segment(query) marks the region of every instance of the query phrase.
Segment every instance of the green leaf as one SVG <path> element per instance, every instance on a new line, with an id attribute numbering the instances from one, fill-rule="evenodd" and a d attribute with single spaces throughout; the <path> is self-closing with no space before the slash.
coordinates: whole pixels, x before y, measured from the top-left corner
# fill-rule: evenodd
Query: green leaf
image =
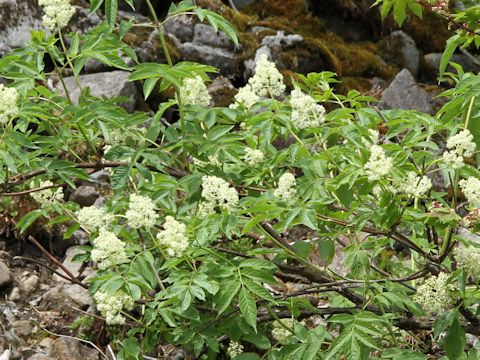
<path id="1" fill-rule="evenodd" d="M 226 282 L 222 283 L 221 290 L 218 294 L 216 301 L 217 304 L 221 304 L 218 310 L 218 315 L 221 315 L 228 307 L 231 303 L 233 299 L 240 289 L 241 285 L 236 276 L 233 280 Z"/>
<path id="2" fill-rule="evenodd" d="M 246 288 L 242 288 L 239 293 L 239 303 L 240 311 L 243 316 L 247 322 L 256 332 L 257 314 L 257 310 L 256 303 L 252 295 L 248 292 Z"/>
<path id="3" fill-rule="evenodd" d="M 269 341 L 268 337 L 265 336 L 261 334 L 247 334 L 242 336 L 242 339 L 249 342 L 253 344 L 258 348 L 261 349 L 266 350 L 270 349 L 271 345 L 270 341 Z"/>
<path id="4" fill-rule="evenodd" d="M 464 351 L 466 344 L 466 338 L 465 333 L 458 320 L 457 317 L 452 323 L 452 324 L 447 331 L 445 338 L 445 351 L 447 355 L 450 360 L 455 360 L 459 359 L 464 355 Z"/>
<path id="5" fill-rule="evenodd" d="M 444 73 L 451 58 L 459 45 L 463 43 L 463 38 L 458 34 L 451 36 L 447 41 L 447 43 L 440 62 L 439 70 L 440 76 Z"/>
<path id="6" fill-rule="evenodd" d="M 118 8 L 118 0 L 105 0 L 105 15 L 108 23 L 110 27 L 110 29 L 113 29 L 116 20 Z"/>
<path id="7" fill-rule="evenodd" d="M 37 209 L 28 213 L 21 218 L 17 224 L 17 228 L 19 228 L 21 233 L 22 233 L 26 230 L 40 217 L 44 214 L 44 213 L 43 209 Z"/>
<path id="8" fill-rule="evenodd" d="M 232 360 L 259 360 L 261 359 L 260 356 L 254 353 L 243 353 L 239 355 L 234 357 Z"/>

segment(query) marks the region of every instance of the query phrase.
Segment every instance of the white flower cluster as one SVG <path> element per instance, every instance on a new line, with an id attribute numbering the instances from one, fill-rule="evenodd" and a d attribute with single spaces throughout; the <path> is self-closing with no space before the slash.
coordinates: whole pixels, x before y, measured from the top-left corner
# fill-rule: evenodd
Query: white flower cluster
<path id="1" fill-rule="evenodd" d="M 235 109 L 239 107 L 239 105 L 243 106 L 244 108 L 248 110 L 249 109 L 256 103 L 260 100 L 259 96 L 255 93 L 250 84 L 247 84 L 247 85 L 239 89 L 238 93 L 236 94 L 234 98 L 235 102 L 230 105 L 230 108 Z"/>
<path id="2" fill-rule="evenodd" d="M 13 116 L 17 114 L 19 110 L 17 103 L 18 97 L 19 96 L 17 91 L 15 88 L 7 87 L 0 83 L 0 124 L 7 122 L 9 116 Z"/>
<path id="3" fill-rule="evenodd" d="M 243 345 L 242 345 L 239 343 L 234 341 L 230 341 L 229 345 L 226 351 L 226 352 L 230 359 L 232 359 L 237 356 L 243 353 L 244 349 Z"/>
<path id="4" fill-rule="evenodd" d="M 37 191 L 30 193 L 30 196 L 42 207 L 47 207 L 52 205 L 58 202 L 62 202 L 64 197 L 63 190 L 60 186 L 59 188 L 54 188 Z M 54 186 L 53 182 L 48 180 L 44 181 L 40 181 L 39 188 L 43 187 Z M 37 188 L 33 182 L 29 185 L 31 189 Z"/>
<path id="5" fill-rule="evenodd" d="M 295 196 L 296 192 L 296 180 L 294 175 L 289 172 L 285 172 L 279 179 L 278 186 L 275 190 L 274 193 L 275 196 L 280 198 L 284 200 L 290 200 Z"/>
<path id="6" fill-rule="evenodd" d="M 467 248 L 467 247 L 462 246 L 454 249 L 454 256 L 457 263 L 458 267 L 463 268 L 467 274 L 471 275 L 472 277 L 480 279 L 480 248 L 476 247 L 471 247 Z"/>
<path id="7" fill-rule="evenodd" d="M 254 76 L 249 79 L 249 84 L 256 95 L 264 97 L 269 96 L 278 96 L 282 94 L 285 90 L 286 86 L 283 82 L 283 77 L 276 67 L 274 63 L 269 61 L 266 54 L 262 54 L 259 60 L 256 65 L 255 72 Z"/>
<path id="8" fill-rule="evenodd" d="M 291 93 L 290 103 L 292 107 L 291 119 L 298 129 L 305 129 L 314 127 L 318 127 L 325 122 L 325 108 L 321 105 L 316 102 L 312 97 L 308 95 L 303 93 L 300 89 L 294 89 Z"/>
<path id="9" fill-rule="evenodd" d="M 125 323 L 125 317 L 121 313 L 124 308 L 130 310 L 133 308 L 134 302 L 132 298 L 126 294 L 122 292 L 118 292 L 113 295 L 98 291 L 92 296 L 97 304 L 97 308 L 100 313 L 105 317 L 107 325 L 121 325 Z"/>
<path id="10" fill-rule="evenodd" d="M 480 207 L 480 180 L 470 176 L 467 180 L 463 179 L 458 182 L 462 190 L 470 205 L 477 208 Z"/>
<path id="11" fill-rule="evenodd" d="M 421 305 L 424 310 L 430 314 L 437 313 L 449 307 L 453 304 L 454 300 L 452 293 L 455 289 L 455 286 L 451 284 L 447 284 L 447 282 L 449 275 L 441 271 L 438 276 L 433 276 L 425 280 L 425 282 L 417 288 L 417 291 L 413 298 L 414 301 Z"/>
<path id="12" fill-rule="evenodd" d="M 230 211 L 234 209 L 238 203 L 239 199 L 236 189 L 232 187 L 224 180 L 215 176 L 204 175 L 202 179 L 202 196 L 205 201 L 200 206 L 199 213 L 203 216 L 213 213 L 216 207 L 226 209 Z"/>
<path id="13" fill-rule="evenodd" d="M 104 208 L 98 208 L 94 206 L 90 206 L 88 207 L 84 207 L 76 212 L 77 219 L 80 225 L 86 229 L 90 231 L 95 231 L 99 229 L 108 227 L 112 223 L 114 218 L 113 214 L 107 213 Z"/>
<path id="14" fill-rule="evenodd" d="M 427 192 L 432 188 L 432 184 L 430 179 L 426 176 L 421 177 L 417 175 L 414 171 L 410 171 L 402 181 L 398 183 L 398 186 L 401 191 L 408 195 L 411 195 L 415 197 L 419 197 Z"/>
<path id="15" fill-rule="evenodd" d="M 44 26 L 53 31 L 56 29 L 57 25 L 61 28 L 67 26 L 71 18 L 75 13 L 75 8 L 71 5 L 69 0 L 39 0 L 38 2 L 40 6 L 43 6 L 44 15 L 43 15 L 42 19 Z"/>
<path id="16" fill-rule="evenodd" d="M 180 223 L 171 216 L 167 216 L 163 225 L 164 230 L 159 231 L 157 234 L 157 238 L 161 245 L 166 245 L 167 249 L 166 251 L 169 256 L 174 256 L 179 257 L 188 248 L 189 244 L 186 227 L 185 224 Z"/>
<path id="17" fill-rule="evenodd" d="M 389 157 L 387 157 L 385 151 L 381 146 L 375 144 L 370 147 L 371 154 L 369 159 L 364 168 L 369 181 L 373 181 L 378 180 L 389 173 L 393 166 L 393 160 Z"/>
<path id="18" fill-rule="evenodd" d="M 94 249 L 91 252 L 91 258 L 93 261 L 98 263 L 98 268 L 103 270 L 115 265 L 124 263 L 128 261 L 128 257 L 125 251 L 125 243 L 122 241 L 113 233 L 101 228 L 98 237 L 93 240 Z"/>
<path id="19" fill-rule="evenodd" d="M 129 226 L 135 229 L 138 229 L 143 227 L 147 228 L 151 228 L 155 225 L 158 218 L 158 215 L 155 210 L 155 205 L 151 199 L 147 197 L 139 195 L 133 194 L 130 197 L 129 207 L 125 214 Z"/>
<path id="20" fill-rule="evenodd" d="M 443 157 L 446 164 L 454 169 L 458 169 L 464 167 L 464 158 L 473 156 L 476 150 L 476 145 L 473 141 L 473 136 L 468 129 L 466 129 L 453 136 L 448 139 L 446 146 L 449 151 L 443 152 Z"/>
<path id="21" fill-rule="evenodd" d="M 210 105 L 211 101 L 211 97 L 203 80 L 198 74 L 195 78 L 185 78 L 179 90 L 181 100 L 184 105 L 195 105 L 206 108 Z"/>
<path id="22" fill-rule="evenodd" d="M 245 149 L 245 154 L 244 159 L 246 163 L 250 166 L 254 166 L 258 164 L 263 162 L 265 159 L 264 153 L 260 150 L 247 147 Z"/>
<path id="23" fill-rule="evenodd" d="M 281 344 L 284 344 L 288 338 L 292 335 L 292 332 L 286 329 L 278 322 L 280 321 L 276 321 L 273 323 L 272 336 L 275 340 Z M 281 319 L 282 323 L 288 328 L 293 330 L 293 328 L 295 324 L 295 320 L 293 319 Z"/>

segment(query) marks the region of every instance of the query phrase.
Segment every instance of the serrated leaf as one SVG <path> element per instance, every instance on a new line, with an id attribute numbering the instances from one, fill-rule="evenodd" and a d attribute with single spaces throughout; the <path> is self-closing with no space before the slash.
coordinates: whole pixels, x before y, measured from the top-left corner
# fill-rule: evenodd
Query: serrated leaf
<path id="1" fill-rule="evenodd" d="M 256 332 L 257 314 L 257 309 L 255 300 L 246 288 L 242 287 L 239 293 L 239 303 L 240 311 L 243 316 L 247 322 Z"/>

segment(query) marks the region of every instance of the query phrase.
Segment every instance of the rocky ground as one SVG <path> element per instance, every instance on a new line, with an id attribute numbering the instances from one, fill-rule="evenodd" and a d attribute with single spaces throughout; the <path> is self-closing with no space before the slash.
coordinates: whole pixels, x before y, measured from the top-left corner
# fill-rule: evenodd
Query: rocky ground
<path id="1" fill-rule="evenodd" d="M 235 88 L 243 85 L 251 74 L 257 58 L 266 52 L 275 60 L 285 75 L 294 76 L 294 72 L 335 71 L 342 82 L 337 90 L 344 92 L 354 88 L 380 99 L 379 107 L 412 109 L 434 114 L 442 102 L 433 97 L 442 90 L 436 83 L 437 70 L 445 41 L 449 35 L 445 25 L 431 14 L 426 14 L 424 22 L 411 17 L 401 31 L 391 21 L 381 22 L 377 9 L 371 9 L 367 0 L 330 0 L 321 2 L 297 0 L 230 0 L 223 3 L 219 0 L 197 0 L 198 5 L 208 6 L 228 18 L 239 30 L 240 48 L 235 48 L 224 35 L 214 32 L 210 27 L 185 17 L 176 17 L 165 29 L 174 60 L 198 61 L 218 67 L 219 71 L 209 88 L 217 106 L 228 106 L 236 92 Z M 92 344 L 108 345 L 103 321 L 97 317 L 86 288 L 61 278 L 69 272 L 82 284 L 94 271 L 71 260 L 80 252 L 79 246 L 88 242 L 87 235 L 78 230 L 70 241 L 63 240 L 63 229 L 38 229 L 31 237 L 18 235 L 14 228 L 15 219 L 0 212 L 0 360 L 19 359 L 37 360 L 56 359 L 81 360 L 98 359 L 104 356 Z M 83 85 L 90 87 L 93 95 L 126 96 L 132 100 L 124 105 L 128 111 L 138 110 L 154 112 L 168 94 L 157 94 L 145 103 L 141 94 L 141 84 L 127 82 L 128 73 L 110 68 L 91 60 L 80 78 Z M 0 0 L 0 56 L 28 42 L 30 28 L 41 29 L 41 13 L 36 0 Z M 155 31 L 135 28 L 124 38 L 136 51 L 141 61 L 163 62 L 164 58 Z M 108 174 L 101 172 L 92 175 L 92 180 L 68 195 L 69 199 L 85 206 L 101 203 L 108 192 Z M 77 0 L 77 13 L 68 30 L 86 32 L 102 20 L 101 16 L 89 15 L 84 2 Z M 458 53 L 452 59 L 462 65 L 466 71 L 480 71 L 479 63 L 468 53 Z M 136 1 L 140 10 L 135 14 L 125 6 L 119 15 L 141 22 L 149 22 L 141 1 Z M 164 358 L 181 359 L 181 352 L 166 348 Z M 66 82 L 74 99 L 79 94 L 73 80 L 67 77 Z M 158 0 L 156 5 L 160 13 L 165 12 L 167 2 Z"/>

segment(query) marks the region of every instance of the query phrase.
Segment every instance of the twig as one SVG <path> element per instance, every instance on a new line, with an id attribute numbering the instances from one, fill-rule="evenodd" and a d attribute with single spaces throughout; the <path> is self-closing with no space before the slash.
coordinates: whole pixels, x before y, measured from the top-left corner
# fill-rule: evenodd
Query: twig
<path id="1" fill-rule="evenodd" d="M 16 256 L 12 259 L 15 261 L 16 260 L 23 260 L 35 263 L 49 270 L 58 276 L 66 280 L 71 281 L 71 279 L 63 274 L 57 271 L 53 268 L 39 260 L 27 257 L 21 256 Z"/>
<path id="2" fill-rule="evenodd" d="M 42 252 L 45 255 L 58 266 L 70 277 L 71 282 L 81 286 L 86 289 L 88 289 L 88 285 L 83 283 L 67 269 L 64 265 L 41 245 L 34 237 L 30 235 L 28 238 L 31 242 L 35 244 Z"/>

